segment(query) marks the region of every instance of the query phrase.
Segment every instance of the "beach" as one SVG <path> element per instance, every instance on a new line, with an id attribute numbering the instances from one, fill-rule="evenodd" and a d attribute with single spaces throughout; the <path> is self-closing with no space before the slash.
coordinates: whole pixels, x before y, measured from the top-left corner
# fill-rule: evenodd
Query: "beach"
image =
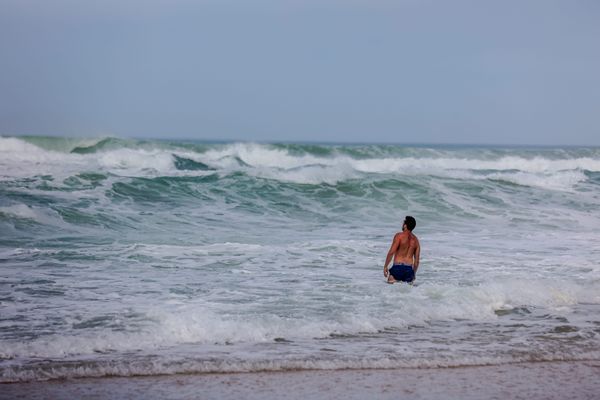
<path id="1" fill-rule="evenodd" d="M 536 400 L 571 399 L 575 400 L 598 399 L 600 392 L 600 361 L 584 362 L 551 362 L 431 369 L 367 370 L 304 371 L 269 373 L 259 372 L 251 373 L 161 376 L 146 377 L 83 379 L 60 381 L 4 384 L 0 386 L 0 399 L 71 399 L 75 398 L 98 399 L 246 399 L 250 400 L 287 399 L 331 399 L 335 398 L 352 399 L 521 399 Z"/>

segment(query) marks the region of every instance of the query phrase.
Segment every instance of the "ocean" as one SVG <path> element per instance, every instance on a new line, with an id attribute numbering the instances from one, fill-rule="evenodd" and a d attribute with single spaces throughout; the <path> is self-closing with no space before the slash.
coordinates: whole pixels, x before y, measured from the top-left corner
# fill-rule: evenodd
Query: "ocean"
<path id="1" fill-rule="evenodd" d="M 600 360 L 600 148 L 447 146 L 360 144 L 211 143 L 187 141 L 108 138 L 0 137 L 0 383 L 68 378 L 193 373 L 390 368 L 436 368 L 541 361 Z M 384 283 L 383 263 L 394 234 L 400 230 L 405 215 L 415 216 L 421 248 L 421 262 L 414 285 Z"/>

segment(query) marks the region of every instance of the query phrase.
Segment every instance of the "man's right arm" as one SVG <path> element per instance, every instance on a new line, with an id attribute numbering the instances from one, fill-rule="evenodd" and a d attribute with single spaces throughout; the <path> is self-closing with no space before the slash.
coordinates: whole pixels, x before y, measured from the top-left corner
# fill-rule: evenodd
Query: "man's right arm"
<path id="1" fill-rule="evenodd" d="M 416 273 L 419 266 L 420 258 L 420 244 L 417 240 L 417 244 L 414 255 L 414 264 L 413 262 L 414 272 Z"/>

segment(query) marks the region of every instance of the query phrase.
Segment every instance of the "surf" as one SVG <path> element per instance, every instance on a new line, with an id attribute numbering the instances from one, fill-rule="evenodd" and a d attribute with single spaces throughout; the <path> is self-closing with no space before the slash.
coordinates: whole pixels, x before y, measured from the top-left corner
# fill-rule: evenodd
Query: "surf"
<path id="1" fill-rule="evenodd" d="M 468 365 L 472 362 L 494 363 L 593 357 L 598 347 L 597 308 L 600 303 L 597 230 L 600 150 L 593 148 L 534 148 L 276 143 L 219 143 L 111 138 L 70 138 L 0 137 L 0 307 L 0 376 L 3 381 L 91 376 L 196 372 L 302 368 L 387 368 Z M 414 287 L 384 284 L 381 271 L 389 244 L 405 215 L 415 215 L 422 256 Z"/>

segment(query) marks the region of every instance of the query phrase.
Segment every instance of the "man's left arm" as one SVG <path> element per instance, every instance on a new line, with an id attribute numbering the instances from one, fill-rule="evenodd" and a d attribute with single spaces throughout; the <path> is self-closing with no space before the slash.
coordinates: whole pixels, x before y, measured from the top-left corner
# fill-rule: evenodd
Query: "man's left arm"
<path id="1" fill-rule="evenodd" d="M 383 272 L 385 277 L 388 277 L 389 270 L 388 269 L 388 265 L 392 259 L 396 252 L 398 248 L 400 241 L 400 237 L 397 233 L 394 237 L 393 241 L 387 254 L 384 266 L 384 268 Z"/>

